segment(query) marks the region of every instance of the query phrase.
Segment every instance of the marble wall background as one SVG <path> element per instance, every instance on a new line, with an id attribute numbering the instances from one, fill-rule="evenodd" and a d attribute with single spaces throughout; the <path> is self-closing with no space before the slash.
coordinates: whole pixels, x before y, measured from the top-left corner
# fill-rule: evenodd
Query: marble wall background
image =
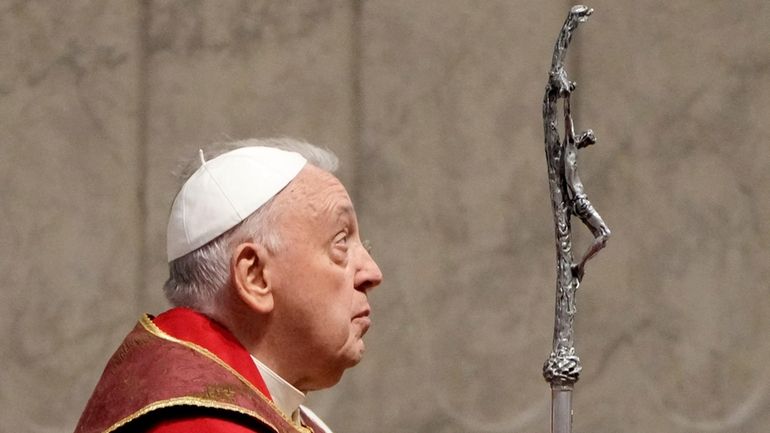
<path id="1" fill-rule="evenodd" d="M 342 158 L 341 178 L 349 187 L 387 282 L 371 295 L 375 311 L 366 360 L 333 389 L 312 396 L 314 406 L 338 432 L 547 432 L 550 395 L 539 369 L 550 348 L 554 282 L 551 218 L 542 150 L 541 101 L 552 45 L 570 4 L 564 1 L 431 0 L 305 1 L 0 1 L 0 336 L 0 431 L 71 432 L 107 358 L 141 313 L 166 309 L 162 295 L 165 216 L 176 186 L 171 171 L 200 146 L 221 139 L 282 134 L 302 137 L 335 150 Z M 770 111 L 770 4 L 764 0 L 666 1 L 594 0 L 595 16 L 578 32 L 571 55 L 571 72 L 578 82 L 576 117 L 579 127 L 595 129 L 600 143 L 581 153 L 581 173 L 591 198 L 615 233 L 607 250 L 592 263 L 578 297 L 577 344 L 585 369 L 574 396 L 576 432 L 767 432 L 770 425 L 770 193 L 770 154 L 766 129 Z"/>

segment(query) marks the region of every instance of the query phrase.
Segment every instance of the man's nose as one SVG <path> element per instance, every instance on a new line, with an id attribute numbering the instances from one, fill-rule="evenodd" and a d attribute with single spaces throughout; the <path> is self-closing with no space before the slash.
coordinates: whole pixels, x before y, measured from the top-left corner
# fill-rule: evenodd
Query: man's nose
<path id="1" fill-rule="evenodd" d="M 360 248 L 360 264 L 357 270 L 355 278 L 355 287 L 357 291 L 367 292 L 380 284 L 383 278 L 382 272 L 370 254 L 365 248 Z"/>

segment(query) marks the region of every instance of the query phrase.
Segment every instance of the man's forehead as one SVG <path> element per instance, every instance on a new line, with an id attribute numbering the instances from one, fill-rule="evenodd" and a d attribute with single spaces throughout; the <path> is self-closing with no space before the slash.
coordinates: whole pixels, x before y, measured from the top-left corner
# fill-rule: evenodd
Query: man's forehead
<path id="1" fill-rule="evenodd" d="M 332 174 L 316 167 L 308 164 L 289 185 L 285 199 L 293 206 L 306 207 L 317 210 L 325 210 L 338 215 L 355 213 L 351 200 L 345 188 L 339 180 Z"/>

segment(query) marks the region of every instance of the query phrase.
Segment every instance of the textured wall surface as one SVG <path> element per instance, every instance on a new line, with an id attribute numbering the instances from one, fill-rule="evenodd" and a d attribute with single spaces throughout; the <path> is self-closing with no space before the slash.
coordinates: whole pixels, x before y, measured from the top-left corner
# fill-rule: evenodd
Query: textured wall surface
<path id="1" fill-rule="evenodd" d="M 342 159 L 341 179 L 347 184 L 386 280 L 372 295 L 374 325 L 367 336 L 367 356 L 338 386 L 311 396 L 312 405 L 338 433 L 440 432 L 445 433 L 547 432 L 550 393 L 539 372 L 551 345 L 555 275 L 552 224 L 542 146 L 541 103 L 553 42 L 570 6 L 564 1 L 431 0 L 305 1 L 0 1 L 0 336 L 0 431 L 71 432 L 106 360 L 142 311 L 157 313 L 167 308 L 160 289 L 165 277 L 165 218 L 178 181 L 170 174 L 202 145 L 231 138 L 277 135 L 300 136 L 336 151 Z M 600 142 L 580 154 L 580 172 L 590 197 L 614 232 L 608 248 L 592 263 L 578 295 L 577 346 L 585 367 L 574 397 L 576 432 L 765 433 L 770 422 L 770 193 L 770 142 L 766 133 L 770 111 L 770 4 L 765 1 L 595 1 L 595 16 L 578 30 L 570 56 L 570 73 L 579 85 L 574 97 L 577 127 L 594 129 Z M 586 232 L 576 225 L 579 247 L 590 242 Z"/>

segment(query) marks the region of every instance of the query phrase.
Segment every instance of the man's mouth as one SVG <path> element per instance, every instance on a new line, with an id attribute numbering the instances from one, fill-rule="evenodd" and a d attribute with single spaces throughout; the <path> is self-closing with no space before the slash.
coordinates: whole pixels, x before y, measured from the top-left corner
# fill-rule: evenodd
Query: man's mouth
<path id="1" fill-rule="evenodd" d="M 367 332 L 371 325 L 371 320 L 369 316 L 370 313 L 368 309 L 360 313 L 353 317 L 352 322 L 358 325 L 361 329 L 361 337 Z"/>

